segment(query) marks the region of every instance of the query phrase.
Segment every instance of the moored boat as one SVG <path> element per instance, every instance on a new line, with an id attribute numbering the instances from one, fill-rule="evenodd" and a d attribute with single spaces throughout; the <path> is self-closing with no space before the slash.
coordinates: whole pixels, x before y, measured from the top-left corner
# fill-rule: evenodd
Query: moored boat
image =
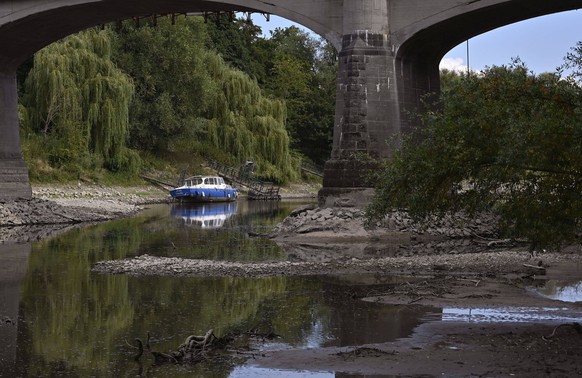
<path id="1" fill-rule="evenodd" d="M 193 176 L 184 180 L 184 184 L 170 191 L 170 195 L 176 200 L 183 202 L 228 202 L 236 200 L 238 193 L 238 189 L 231 186 L 225 183 L 223 178 L 218 176 Z"/>

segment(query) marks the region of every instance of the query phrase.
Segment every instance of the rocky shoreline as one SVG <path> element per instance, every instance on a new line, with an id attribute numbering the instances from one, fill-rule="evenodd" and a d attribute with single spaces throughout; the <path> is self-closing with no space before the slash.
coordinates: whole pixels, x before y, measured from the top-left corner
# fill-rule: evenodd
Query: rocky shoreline
<path id="1" fill-rule="evenodd" d="M 69 185 L 65 186 L 33 186 L 33 200 L 0 201 L 0 242 L 25 242 L 47 238 L 71 228 L 87 224 L 106 221 L 133 215 L 142 210 L 144 204 L 168 202 L 168 196 L 158 189 L 151 187 L 125 188 L 111 188 L 93 185 Z"/>
<path id="2" fill-rule="evenodd" d="M 284 247 L 287 253 L 287 261 L 267 261 L 248 263 L 173 258 L 144 255 L 129 259 L 97 262 L 91 270 L 102 274 L 247 277 L 306 275 L 344 275 L 347 296 L 355 286 L 365 295 L 362 300 L 379 304 L 415 305 L 458 308 L 537 308 L 544 319 L 553 319 L 558 311 L 575 319 L 580 313 L 582 302 L 573 303 L 557 302 L 530 292 L 528 287 L 539 284 L 540 280 L 566 280 L 579 283 L 581 276 L 582 256 L 579 245 L 556 253 L 544 253 L 534 257 L 524 245 L 515 245 L 513 241 L 499 239 L 495 229 L 496 219 L 485 214 L 474 217 L 459 215 L 420 226 L 401 213 L 392 214 L 378 223 L 365 228 L 363 209 L 346 203 L 342 206 L 323 208 L 308 206 L 296 209 L 268 235 L 246 235 L 250 237 L 268 237 Z M 315 371 L 355 371 L 373 374 L 404 374 L 414 376 L 443 371 L 452 376 L 578 376 L 582 375 L 579 323 L 573 323 L 551 339 L 557 321 L 541 320 L 535 323 L 484 323 L 432 321 L 419 326 L 409 338 L 378 344 L 365 344 L 347 348 L 295 348 L 261 353 L 252 361 L 262 367 Z M 148 203 L 168 201 L 162 191 L 144 189 L 70 188 L 34 188 L 35 199 L 26 203 L 0 202 L 0 242 L 49 237 L 52 229 L 61 231 L 84 224 L 132 215 Z M 405 276 L 407 281 L 401 284 L 391 283 L 390 277 Z M 341 357 L 341 352 L 352 357 L 349 361 Z M 544 270 L 543 276 L 536 277 L 539 268 Z M 356 275 L 360 280 L 349 281 Z"/>
<path id="3" fill-rule="evenodd" d="M 126 216 L 131 216 L 143 209 L 144 205 L 156 203 L 170 203 L 171 199 L 168 194 L 153 186 L 127 187 L 108 187 L 97 185 L 77 184 L 79 185 L 33 185 L 33 200 L 0 201 L 0 227 L 81 223 L 106 221 Z M 315 198 L 317 188 L 311 184 L 306 186 L 293 186 L 289 188 L 283 188 L 281 192 L 283 198 Z"/>
<path id="4" fill-rule="evenodd" d="M 495 228 L 496 220 L 491 215 L 483 214 L 477 217 L 462 215 L 435 220 L 421 226 L 415 223 L 403 213 L 394 213 L 371 227 L 366 227 L 364 210 L 357 207 L 320 208 L 313 204 L 296 209 L 268 235 L 253 235 L 253 237 L 268 237 L 284 248 L 287 256 L 287 261 L 270 261 L 247 263 L 183 259 L 143 255 L 123 260 L 98 262 L 93 268 L 94 272 L 114 274 L 143 275 L 256 277 L 272 276 L 343 274 L 445 274 L 527 274 L 529 269 L 524 262 L 531 262 L 533 257 L 524 243 L 520 245 L 513 241 L 499 239 Z M 580 259 L 576 249 L 560 253 L 545 253 L 542 258 L 544 266 L 548 266 Z"/>
<path id="5" fill-rule="evenodd" d="M 395 212 L 380 222 L 366 227 L 364 210 L 347 202 L 340 206 L 321 208 L 313 204 L 296 209 L 268 235 L 257 235 L 272 239 L 286 250 L 288 260 L 248 264 L 196 261 L 141 256 L 135 259 L 100 263 L 93 269 L 103 273 L 197 275 L 243 276 L 288 275 L 381 272 L 391 271 L 406 272 L 412 266 L 416 272 L 448 271 L 501 272 L 523 270 L 519 262 L 532 257 L 524 246 L 508 240 L 499 240 L 495 227 L 496 221 L 491 215 L 468 216 L 461 214 L 443 219 L 436 219 L 422 226 L 415 223 L 404 214 Z M 93 185 L 33 186 L 33 200 L 0 202 L 0 242 L 25 242 L 47 238 L 71 228 L 133 215 L 142 210 L 146 204 L 170 202 L 168 195 L 154 187 L 111 188 Z M 573 253 L 544 254 L 544 260 L 547 264 L 568 260 Z M 313 191 L 303 188 L 286 191 L 287 198 L 311 195 Z"/>
<path id="6" fill-rule="evenodd" d="M 74 227 L 131 216 L 144 209 L 144 205 L 159 203 L 168 203 L 172 201 L 167 193 L 153 186 L 123 187 L 111 187 L 82 183 L 75 185 L 32 185 L 33 200 L 0 201 L 0 243 L 13 242 L 18 243 L 44 239 Z M 294 185 L 281 190 L 282 197 L 291 199 L 298 198 L 316 198 L 318 185 L 312 184 Z"/>

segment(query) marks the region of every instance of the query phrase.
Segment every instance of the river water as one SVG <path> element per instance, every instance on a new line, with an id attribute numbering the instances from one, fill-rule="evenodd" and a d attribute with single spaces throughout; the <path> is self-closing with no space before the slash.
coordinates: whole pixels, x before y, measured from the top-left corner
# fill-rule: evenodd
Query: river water
<path id="1" fill-rule="evenodd" d="M 142 356 L 140 363 L 133 361 L 135 338 L 145 339 L 150 332 L 152 349 L 164 352 L 174 350 L 191 334 L 203 335 L 211 328 L 218 337 L 231 332 L 277 333 L 281 339 L 255 345 L 258 349 L 309 348 L 328 346 L 346 346 L 389 341 L 408 336 L 421 322 L 442 317 L 443 311 L 419 306 L 392 306 L 352 299 L 352 291 L 374 283 L 377 278 L 370 276 L 280 277 L 258 278 L 126 276 L 91 273 L 91 266 L 98 261 L 131 257 L 143 254 L 232 261 L 273 261 L 286 259 L 286 252 L 270 240 L 248 236 L 254 233 L 266 233 L 302 202 L 252 202 L 240 201 L 236 203 L 188 207 L 175 205 L 154 205 L 135 217 L 74 229 L 49 239 L 28 243 L 0 245 L 0 377 L 124 377 L 137 376 L 160 377 L 216 377 L 271 376 L 274 372 L 244 365 L 244 360 L 227 360 L 219 364 L 175 365 L 154 366 L 149 355 Z M 287 372 L 288 376 L 334 376 L 334 372 L 309 373 Z M 403 278 L 393 277 L 394 282 Z"/>

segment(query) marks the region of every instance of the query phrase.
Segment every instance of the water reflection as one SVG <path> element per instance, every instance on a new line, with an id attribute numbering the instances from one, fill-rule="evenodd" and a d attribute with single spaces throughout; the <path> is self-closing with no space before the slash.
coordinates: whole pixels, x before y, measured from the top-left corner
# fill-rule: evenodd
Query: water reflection
<path id="1" fill-rule="evenodd" d="M 155 366 L 145 355 L 140 365 L 132 360 L 135 351 L 129 344 L 151 332 L 153 350 L 165 352 L 176 349 L 189 334 L 203 334 L 211 327 L 218 336 L 231 332 L 253 330 L 260 333 L 274 332 L 282 337 L 277 342 L 255 345 L 262 349 L 311 348 L 335 346 L 350 346 L 391 341 L 410 335 L 417 326 L 428 319 L 467 318 L 473 320 L 484 317 L 479 310 L 447 309 L 442 311 L 420 306 L 396 306 L 358 300 L 376 285 L 388 285 L 411 279 L 403 277 L 351 276 L 242 278 L 208 277 L 141 277 L 90 273 L 90 268 L 97 261 L 126 258 L 143 254 L 235 261 L 285 260 L 289 258 L 282 249 L 271 241 L 251 235 L 267 232 L 299 204 L 238 201 L 236 208 L 220 228 L 193 227 L 176 215 L 202 211 L 162 205 L 153 206 L 136 217 L 72 230 L 53 238 L 18 246 L 12 256 L 0 245 L 0 315 L 18 320 L 12 328 L 0 327 L 0 337 L 3 343 L 0 353 L 0 376 L 14 377 L 43 376 L 103 376 L 208 377 L 273 376 L 332 376 L 330 372 L 299 373 L 237 366 L 238 361 L 213 364 Z"/>
<path id="2" fill-rule="evenodd" d="M 333 372 L 322 372 L 294 371 L 275 369 L 252 367 L 242 366 L 234 369 L 229 378 L 245 378 L 249 377 L 264 378 L 271 378 L 275 376 L 279 378 L 330 378 L 339 377 Z"/>
<path id="3" fill-rule="evenodd" d="M 509 322 L 575 322 L 579 321 L 579 314 L 575 313 L 569 313 L 567 309 L 561 308 L 545 308 L 523 307 L 502 307 L 498 308 L 444 308 L 442 312 L 442 320 L 449 321 L 461 321 L 482 323 L 483 322 L 494 322 L 496 323 Z"/>
<path id="4" fill-rule="evenodd" d="M 542 288 L 536 290 L 538 294 L 551 299 L 566 302 L 582 302 L 582 282 L 571 282 L 555 280 L 548 280 Z"/>
<path id="5" fill-rule="evenodd" d="M 211 327 L 218 336 L 235 331 L 273 332 L 282 336 L 277 343 L 259 346 L 273 349 L 302 347 L 341 346 L 387 341 L 406 336 L 420 323 L 428 310 L 419 307 L 389 306 L 359 301 L 348 288 L 360 284 L 355 277 L 282 277 L 254 278 L 191 277 L 183 278 L 91 274 L 90 268 L 97 261 L 124 258 L 141 254 L 178 255 L 199 258 L 229 259 L 240 261 L 286 259 L 284 252 L 270 241 L 248 236 L 252 232 L 266 232 L 298 204 L 251 204 L 243 202 L 220 230 L 185 226 L 182 220 L 173 216 L 171 206 L 153 206 L 139 216 L 73 230 L 53 238 L 26 245 L 29 250 L 19 253 L 20 277 L 16 279 L 1 268 L 10 267 L 2 261 L 0 268 L 2 303 L 1 314 L 19 320 L 11 330 L 1 328 L 3 343 L 1 375 L 13 377 L 40 376 L 134 376 L 139 374 L 162 377 L 198 376 L 227 377 L 236 373 L 236 363 L 156 366 L 144 355 L 141 366 L 132 360 L 135 351 L 129 344 L 151 332 L 153 349 L 165 352 L 176 349 L 189 334 L 203 334 Z"/>
<path id="6" fill-rule="evenodd" d="M 26 275 L 28 265 L 28 261 L 31 250 L 31 243 L 0 243 L 0 339 L 2 342 L 0 349 L 0 377 L 9 376 L 10 367 L 16 363 L 17 349 L 17 332 L 20 321 L 19 317 L 20 287 L 22 281 Z"/>
<path id="7" fill-rule="evenodd" d="M 231 217 L 237 213 L 237 202 L 225 202 L 223 203 L 193 204 L 174 204 L 171 209 L 171 215 L 177 218 L 182 219 L 185 225 L 203 228 L 218 228 L 223 227 L 226 221 Z"/>

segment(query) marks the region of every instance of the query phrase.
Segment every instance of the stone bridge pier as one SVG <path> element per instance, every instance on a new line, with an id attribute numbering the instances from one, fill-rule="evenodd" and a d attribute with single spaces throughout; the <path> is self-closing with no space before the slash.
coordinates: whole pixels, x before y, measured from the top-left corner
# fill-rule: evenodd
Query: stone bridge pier
<path id="1" fill-rule="evenodd" d="M 16 78 L 15 72 L 6 73 L 0 72 L 0 199 L 5 198 L 17 199 L 18 198 L 31 198 L 32 194 L 29 182 L 28 171 L 27 167 L 23 159 L 21 150 L 19 129 Z"/>
<path id="2" fill-rule="evenodd" d="M 349 203 L 367 202 L 372 191 L 366 190 L 374 185 L 367 176 L 377 167 L 380 160 L 389 158 L 400 142 L 402 134 L 410 131 L 414 121 L 406 116 L 404 107 L 408 106 L 410 111 L 415 111 L 420 106 L 420 94 L 439 91 L 439 80 L 438 61 L 432 63 L 432 70 L 418 71 L 409 61 L 398 58 L 396 53 L 399 47 L 391 34 L 391 2 L 363 2 L 344 2 L 343 15 L 343 30 L 348 32 L 342 36 L 337 84 L 336 109 L 331 158 L 325 163 L 323 189 L 319 192 L 320 205 L 332 205 L 338 198 L 349 199 Z"/>

